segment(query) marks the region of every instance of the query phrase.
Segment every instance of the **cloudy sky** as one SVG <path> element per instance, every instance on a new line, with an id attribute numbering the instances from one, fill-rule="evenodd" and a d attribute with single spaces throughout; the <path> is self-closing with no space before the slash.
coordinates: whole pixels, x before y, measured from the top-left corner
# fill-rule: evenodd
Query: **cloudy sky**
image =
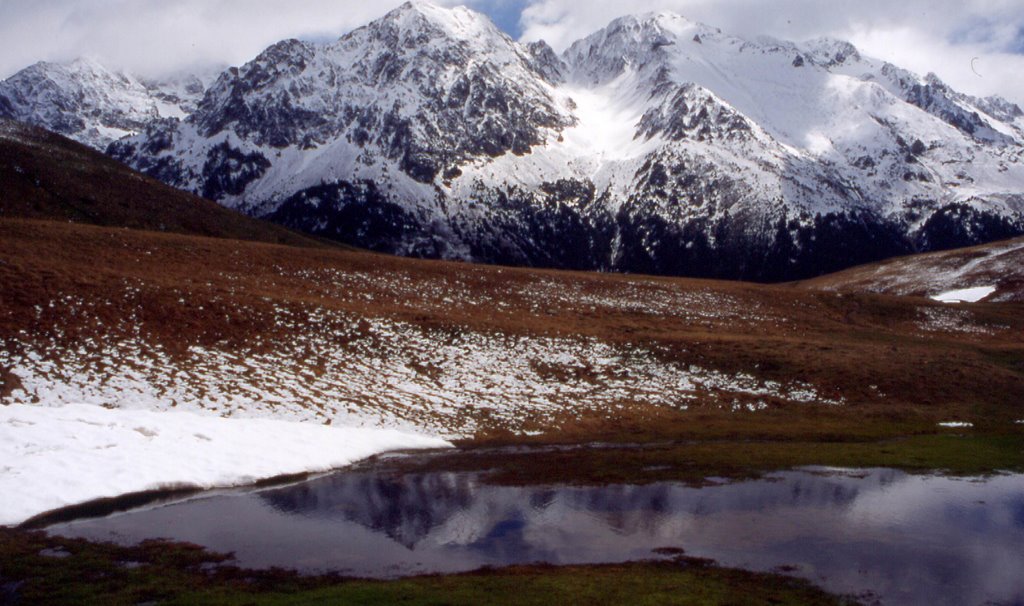
<path id="1" fill-rule="evenodd" d="M 889 60 L 922 74 L 932 71 L 957 88 L 973 94 L 1001 94 L 1024 106 L 1024 0 L 698 0 L 436 0 L 447 5 L 466 4 L 491 16 L 506 32 L 525 40 L 545 39 L 559 50 L 618 16 L 631 12 L 670 10 L 745 37 L 764 34 L 795 41 L 827 35 L 850 40 L 866 54 Z M 37 60 L 67 60 L 83 54 L 114 66 L 151 76 L 202 65 L 243 63 L 268 45 L 283 38 L 332 39 L 387 12 L 402 0 L 104 0 L 0 0 L 0 79 Z"/>

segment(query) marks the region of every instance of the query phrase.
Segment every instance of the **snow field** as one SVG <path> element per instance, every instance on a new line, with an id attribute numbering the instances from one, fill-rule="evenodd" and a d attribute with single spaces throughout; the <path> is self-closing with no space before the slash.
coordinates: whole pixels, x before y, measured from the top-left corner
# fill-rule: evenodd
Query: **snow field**
<path id="1" fill-rule="evenodd" d="M 443 448 L 451 445 L 442 439 L 384 429 L 332 427 L 267 419 L 229 419 L 180 411 L 166 412 L 106 408 L 92 405 L 70 404 L 56 407 L 18 405 L 0 406 L 0 525 L 15 525 L 39 514 L 62 507 L 135 492 L 185 488 L 208 488 L 247 484 L 275 476 L 332 470 L 384 451 L 403 449 Z"/>
<path id="2" fill-rule="evenodd" d="M 929 297 L 934 300 L 946 303 L 972 303 L 980 301 L 995 292 L 996 286 L 982 286 L 949 291 Z"/>

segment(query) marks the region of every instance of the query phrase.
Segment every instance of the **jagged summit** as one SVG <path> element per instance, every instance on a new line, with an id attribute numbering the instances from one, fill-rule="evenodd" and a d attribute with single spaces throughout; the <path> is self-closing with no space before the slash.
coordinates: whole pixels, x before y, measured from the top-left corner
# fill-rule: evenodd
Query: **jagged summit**
<path id="1" fill-rule="evenodd" d="M 700 42 L 704 37 L 717 31 L 671 12 L 660 12 L 637 15 L 628 15 L 613 20 L 608 26 L 589 36 L 572 44 L 562 56 L 572 68 L 576 79 L 595 85 L 601 84 L 617 77 L 626 69 L 640 70 L 679 49 L 667 49 L 683 42 Z"/>
<path id="2" fill-rule="evenodd" d="M 425 0 L 410 0 L 387 14 L 375 23 L 392 25 L 402 32 L 414 35 L 425 29 L 441 36 L 463 40 L 473 40 L 481 36 L 504 35 L 489 18 L 480 13 L 463 6 L 452 8 L 446 8 Z"/>
<path id="3" fill-rule="evenodd" d="M 572 117 L 546 78 L 557 77 L 558 67 L 543 65 L 544 52 L 537 55 L 508 38 L 481 15 L 465 9 L 444 9 L 428 3 L 409 3 L 327 45 L 314 45 L 292 40 L 272 46 L 247 65 L 225 72 L 206 95 L 197 112 L 181 125 L 165 124 L 140 138 L 118 142 L 112 150 L 115 156 L 218 201 L 235 198 L 236 204 L 255 212 L 275 211 L 291 194 L 309 187 L 334 187 L 338 181 L 365 183 L 376 189 L 386 172 L 397 194 L 426 201 L 417 211 L 436 215 L 441 212 L 428 189 L 438 178 L 453 179 L 461 173 L 459 166 L 477 158 L 497 157 L 508 153 L 522 155 L 548 140 L 547 131 L 572 124 Z M 171 142 L 171 146 L 155 150 L 142 140 Z M 166 151 L 174 158 L 156 159 Z"/>
<path id="4" fill-rule="evenodd" d="M 843 64 L 848 60 L 859 61 L 863 60 L 858 49 L 851 43 L 830 37 L 818 37 L 805 42 L 799 46 L 811 60 L 820 65 L 831 67 Z"/>
<path id="5" fill-rule="evenodd" d="M 1024 233 L 1024 111 L 1003 99 L 969 97 L 939 81 L 863 55 L 847 42 L 827 39 L 798 43 L 762 37 L 747 40 L 668 12 L 623 17 L 556 54 L 547 44 L 514 42 L 479 12 L 412 1 L 326 45 L 290 40 L 271 46 L 248 64 L 225 71 L 186 119 L 150 119 L 139 134 L 119 140 L 108 151 L 117 158 L 164 181 L 250 213 L 345 242 L 392 253 L 530 265 L 772 280 L 807 276 L 900 253 L 964 245 Z"/>
<path id="6" fill-rule="evenodd" d="M 328 49 L 336 52 L 367 56 L 383 47 L 387 54 L 382 59 L 419 57 L 440 62 L 462 62 L 463 68 L 479 62 L 503 65 L 515 64 L 528 56 L 524 48 L 512 40 L 484 15 L 464 7 L 445 8 L 432 3 L 416 0 L 402 5 L 378 19 L 343 36 Z"/>
<path id="7" fill-rule="evenodd" d="M 12 119 L 40 126 L 71 137 L 95 148 L 103 149 L 114 140 L 143 130 L 148 123 L 161 118 L 182 118 L 193 110 L 203 91 L 203 83 L 197 78 L 179 78 L 166 81 L 141 79 L 130 74 L 108 69 L 93 58 L 80 58 L 67 63 L 39 62 L 0 82 L 0 118 Z"/>
<path id="8" fill-rule="evenodd" d="M 679 35 L 692 30 L 721 32 L 715 28 L 712 28 L 700 22 L 692 20 L 675 12 L 665 10 L 634 14 L 628 14 L 614 19 L 600 31 L 612 33 L 629 32 L 633 35 L 668 34 Z"/>

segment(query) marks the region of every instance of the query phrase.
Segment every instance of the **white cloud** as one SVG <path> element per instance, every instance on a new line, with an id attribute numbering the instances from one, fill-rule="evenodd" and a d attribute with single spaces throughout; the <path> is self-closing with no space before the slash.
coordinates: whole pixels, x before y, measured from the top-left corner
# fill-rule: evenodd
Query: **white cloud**
<path id="1" fill-rule="evenodd" d="M 865 0 L 856 3 L 834 0 L 633 0 L 627 5 L 617 0 L 535 0 L 523 13 L 524 40 L 545 39 L 558 50 L 625 14 L 669 10 L 743 37 L 766 35 L 798 41 L 821 36 L 831 36 L 853 42 L 864 54 L 887 60 L 922 74 L 933 71 L 958 90 L 979 95 L 1000 94 L 1024 105 L 1024 56 L 1006 51 L 1015 44 L 1019 47 L 1024 29 L 1024 3 L 1019 0 Z M 973 62 L 980 76 L 970 69 Z"/>
<path id="2" fill-rule="evenodd" d="M 114 66 L 152 75 L 207 64 L 239 64 L 251 59 L 267 46 L 289 37 L 336 37 L 381 15 L 400 4 L 402 0 L 379 0 L 372 2 L 352 0 L 0 0 L 0 78 L 39 60 L 65 61 L 84 54 Z"/>
<path id="3" fill-rule="evenodd" d="M 973 94 L 1001 94 L 1024 105 L 1024 56 L 1005 51 L 1024 44 L 1024 2 L 1017 0 L 862 0 L 857 3 L 835 0 L 633 0 L 435 0 L 445 4 L 465 4 L 499 16 L 507 22 L 510 8 L 526 3 L 521 22 L 526 40 L 545 39 L 557 49 L 604 26 L 614 18 L 629 13 L 670 10 L 745 37 L 765 34 L 796 41 L 827 34 L 854 42 L 866 54 L 888 60 L 923 74 L 932 71 L 957 88 Z M 149 75 L 208 64 L 241 64 L 271 44 L 287 37 L 334 38 L 385 13 L 403 0 L 85 0 L 0 0 L 0 79 L 38 60 L 66 60 L 86 54 L 108 64 Z M 981 77 L 970 69 L 973 62 Z"/>
<path id="4" fill-rule="evenodd" d="M 956 89 L 968 93 L 983 96 L 998 94 L 1024 106 L 1024 81 L 1020 76 L 1024 71 L 1024 56 L 995 51 L 986 44 L 968 43 L 952 44 L 909 27 L 900 28 L 852 31 L 846 37 L 867 54 L 883 58 L 903 67 L 921 74 L 934 72 Z"/>

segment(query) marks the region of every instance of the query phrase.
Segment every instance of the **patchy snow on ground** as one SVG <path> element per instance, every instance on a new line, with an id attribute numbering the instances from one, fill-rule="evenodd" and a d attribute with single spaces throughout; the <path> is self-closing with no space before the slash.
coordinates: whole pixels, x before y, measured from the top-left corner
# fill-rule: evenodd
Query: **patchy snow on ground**
<path id="1" fill-rule="evenodd" d="M 976 287 L 954 290 L 941 293 L 930 297 L 931 299 L 946 303 L 970 303 L 977 302 L 989 296 L 996 290 L 996 286 L 981 286 Z"/>
<path id="2" fill-rule="evenodd" d="M 559 428 L 559 419 L 578 418 L 589 413 L 608 414 L 630 405 L 657 406 L 685 409 L 695 402 L 712 402 L 736 409 L 734 403 L 761 405 L 766 398 L 810 404 L 839 405 L 843 400 L 825 396 L 808 383 L 765 381 L 747 373 L 731 373 L 663 360 L 651 347 L 621 347 L 590 338 L 549 337 L 428 329 L 392 320 L 356 318 L 316 308 L 305 319 L 284 309 L 275 321 L 290 327 L 318 325 L 320 331 L 296 330 L 294 341 L 270 353 L 247 355 L 193 345 L 185 357 L 175 358 L 140 339 L 107 342 L 101 347 L 60 348 L 56 343 L 42 354 L 23 346 L 28 355 L 7 362 L 23 386 L 5 401 L 51 405 L 86 403 L 124 408 L 201 410 L 234 417 L 269 417 L 296 421 L 329 422 L 339 425 L 416 428 L 451 438 L 471 436 L 486 425 L 515 431 Z"/>
<path id="3" fill-rule="evenodd" d="M 343 428 L 267 419 L 229 419 L 180 411 L 168 412 L 121 409 L 78 404 L 55 407 L 24 405 L 0 406 L 0 525 L 18 524 L 38 514 L 71 505 L 135 492 L 182 488 L 207 488 L 248 484 L 281 475 L 332 470 L 384 451 L 447 447 L 451 444 L 439 438 L 375 428 Z"/>
<path id="4" fill-rule="evenodd" d="M 971 311 L 963 308 L 930 306 L 919 308 L 920 318 L 916 325 L 923 331 L 931 333 L 954 333 L 984 335 L 992 335 L 1008 329 L 1009 326 L 981 323 Z"/>
<path id="5" fill-rule="evenodd" d="M 1024 237 L 1013 240 L 990 244 L 986 246 L 903 257 L 879 264 L 871 270 L 859 270 L 838 274 L 835 279 L 823 287 L 827 290 L 843 290 L 853 287 L 859 290 L 897 295 L 938 296 L 955 293 L 959 290 L 969 290 L 977 284 L 991 284 L 999 280 L 1002 284 L 986 297 L 986 302 L 1002 302 L 1020 300 L 1020 289 L 1012 287 L 1012 278 L 1020 276 L 1024 258 Z"/>
<path id="6" fill-rule="evenodd" d="M 973 423 L 967 422 L 953 421 L 948 422 L 942 422 L 938 423 L 939 426 L 949 428 L 968 428 L 973 427 Z"/>
<path id="7" fill-rule="evenodd" d="M 199 411 L 233 417 L 250 417 L 426 431 L 448 438 L 470 437 L 484 430 L 555 431 L 583 417 L 614 418 L 653 406 L 682 410 L 695 406 L 753 412 L 784 402 L 831 406 L 844 404 L 843 396 L 798 379 L 782 382 L 685 361 L 656 343 L 611 342 L 587 335 L 550 335 L 421 325 L 393 318 L 368 316 L 309 304 L 275 303 L 269 307 L 233 306 L 230 315 L 254 320 L 267 331 L 253 336 L 248 346 L 209 344 L 175 352 L 148 337 L 140 284 L 126 282 L 123 294 L 96 301 L 62 293 L 36 307 L 37 325 L 53 328 L 0 342 L 0 364 L 18 378 L 20 386 L 0 402 L 43 405 L 88 404 L 134 409 Z M 641 313 L 712 326 L 723 321 L 761 331 L 776 331 L 787 322 L 759 306 L 745 306 L 733 297 L 704 290 L 683 290 L 668 285 L 628 283 L 612 291 L 593 284 L 558 288 L 554 281 L 539 280 L 475 297 L 465 282 L 447 279 L 436 283 L 417 282 L 402 273 L 376 275 L 324 270 L 295 273 L 296 278 L 334 285 L 331 295 L 341 300 L 370 296 L 354 287 L 373 279 L 381 300 L 406 302 L 418 311 L 462 306 L 507 312 L 525 307 L 539 316 L 564 306 L 585 313 Z M 119 309 L 118 323 L 100 327 L 102 336 L 67 338 L 76 324 L 101 315 L 103 307 Z M 181 291 L 182 312 L 195 312 L 195 294 Z M 961 309 L 930 306 L 949 314 L 969 313 Z"/>

